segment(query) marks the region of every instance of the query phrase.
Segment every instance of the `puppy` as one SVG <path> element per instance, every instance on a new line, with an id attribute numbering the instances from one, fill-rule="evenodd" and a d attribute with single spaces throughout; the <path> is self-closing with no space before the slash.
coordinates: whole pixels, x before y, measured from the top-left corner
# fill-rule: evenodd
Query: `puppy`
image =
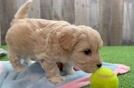
<path id="1" fill-rule="evenodd" d="M 72 68 L 72 64 L 79 66 L 79 68 L 86 72 L 93 72 L 97 69 L 101 67 L 101 60 L 99 54 L 99 50 L 103 43 L 103 42 L 99 33 L 95 30 L 87 26 L 78 26 L 72 25 L 67 22 L 63 21 L 56 21 L 41 19 L 33 19 L 27 18 L 28 12 L 31 6 L 32 2 L 33 1 L 29 0 L 23 5 L 20 8 L 15 15 L 13 21 L 11 22 L 11 26 L 8 31 L 6 36 L 7 46 L 8 44 L 9 55 L 10 61 L 13 67 L 16 71 L 22 71 L 26 69 L 26 65 L 25 67 L 21 62 L 22 58 L 23 59 L 28 62 L 29 62 L 31 58 L 39 62 L 44 70 L 47 72 L 48 79 L 55 84 L 60 83 L 63 81 L 56 63 L 60 62 L 64 64 L 65 68 L 65 70 L 69 75 L 73 72 Z"/>

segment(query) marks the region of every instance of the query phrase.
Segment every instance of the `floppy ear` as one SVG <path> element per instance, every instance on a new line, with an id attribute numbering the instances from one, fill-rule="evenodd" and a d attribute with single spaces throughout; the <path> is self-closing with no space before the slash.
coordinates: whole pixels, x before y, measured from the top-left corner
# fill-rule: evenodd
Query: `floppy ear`
<path id="1" fill-rule="evenodd" d="M 78 35 L 77 31 L 73 30 L 69 29 L 71 30 L 65 30 L 59 33 L 58 38 L 59 43 L 61 47 L 65 50 L 71 51 L 75 45 L 76 43 L 77 45 L 78 39 Z"/>

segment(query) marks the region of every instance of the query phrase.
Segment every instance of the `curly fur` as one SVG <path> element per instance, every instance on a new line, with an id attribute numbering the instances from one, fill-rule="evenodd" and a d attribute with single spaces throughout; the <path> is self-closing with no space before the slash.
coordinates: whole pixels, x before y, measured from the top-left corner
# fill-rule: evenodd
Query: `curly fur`
<path id="1" fill-rule="evenodd" d="M 29 58 L 38 61 L 41 65 L 44 70 L 48 73 L 48 79 L 52 82 L 57 84 L 58 83 L 62 82 L 63 80 L 59 73 L 59 70 L 56 64 L 57 62 L 61 62 L 65 65 L 65 69 L 68 73 L 72 73 L 73 72 L 72 68 L 72 64 L 78 65 L 83 71 L 88 72 L 92 72 L 98 69 L 98 64 L 101 65 L 101 60 L 99 54 L 99 49 L 102 45 L 103 42 L 99 33 L 95 30 L 87 26 L 81 26 L 83 25 L 78 26 L 72 25 L 70 23 L 63 21 L 57 21 L 42 19 L 33 19 L 27 18 L 27 14 L 32 3 L 32 1 L 30 0 L 20 7 L 20 8 L 16 14 L 12 22 L 11 21 L 11 26 L 8 31 L 6 37 L 7 44 L 8 46 L 10 62 L 16 71 L 21 71 L 26 69 L 26 67 L 21 63 L 21 59 L 23 59 L 30 62 Z"/>

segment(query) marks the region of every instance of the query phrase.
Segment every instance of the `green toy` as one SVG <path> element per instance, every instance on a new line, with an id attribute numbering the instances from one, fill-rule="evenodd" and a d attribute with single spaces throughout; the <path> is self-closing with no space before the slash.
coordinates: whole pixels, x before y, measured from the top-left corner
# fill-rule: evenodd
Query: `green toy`
<path id="1" fill-rule="evenodd" d="M 96 72 L 91 75 L 91 88 L 119 88 L 119 83 L 117 75 L 114 73 L 113 72 L 111 69 L 102 67 L 103 68 L 98 69 Z"/>

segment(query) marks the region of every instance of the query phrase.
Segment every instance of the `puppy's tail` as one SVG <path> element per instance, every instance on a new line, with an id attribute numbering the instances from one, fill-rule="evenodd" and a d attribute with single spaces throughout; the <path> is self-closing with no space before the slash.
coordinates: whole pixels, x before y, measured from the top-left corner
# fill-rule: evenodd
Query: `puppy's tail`
<path id="1" fill-rule="evenodd" d="M 25 2 L 20 8 L 17 12 L 14 17 L 14 19 L 23 19 L 27 17 L 28 16 L 28 12 L 30 9 L 32 4 L 32 0 L 29 0 Z"/>

